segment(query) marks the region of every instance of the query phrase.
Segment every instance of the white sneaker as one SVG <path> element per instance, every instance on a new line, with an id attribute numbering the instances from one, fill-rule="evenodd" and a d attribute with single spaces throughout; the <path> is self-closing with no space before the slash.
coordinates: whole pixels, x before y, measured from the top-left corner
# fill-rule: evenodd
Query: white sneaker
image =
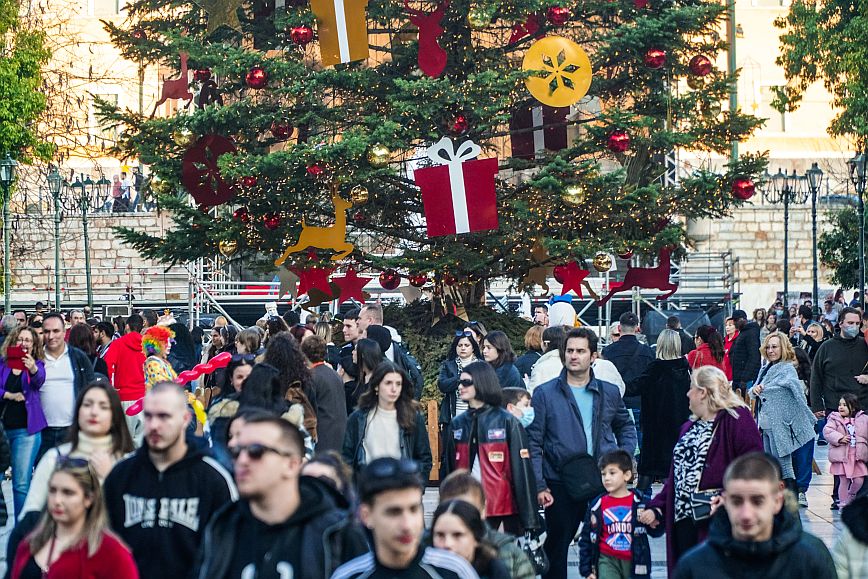
<path id="1" fill-rule="evenodd" d="M 808 507 L 808 503 L 807 499 L 806 494 L 805 492 L 799 492 L 798 497 L 798 503 L 800 507 Z"/>

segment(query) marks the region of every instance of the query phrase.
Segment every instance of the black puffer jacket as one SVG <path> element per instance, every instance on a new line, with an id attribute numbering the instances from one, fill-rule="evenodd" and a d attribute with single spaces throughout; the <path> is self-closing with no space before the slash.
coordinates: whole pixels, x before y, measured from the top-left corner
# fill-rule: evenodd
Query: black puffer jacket
<path id="1" fill-rule="evenodd" d="M 681 558 L 675 569 L 674 579 L 768 579 L 775 578 L 798 579 L 836 579 L 837 576 L 831 555 L 821 540 L 803 531 L 798 514 L 790 512 L 785 506 L 775 518 L 772 539 L 761 542 L 745 542 L 735 540 L 732 536 L 732 528 L 726 512 L 722 509 L 712 519 L 707 542 L 693 549 Z"/>
<path id="2" fill-rule="evenodd" d="M 739 334 L 732 346 L 729 356 L 732 372 L 733 384 L 739 386 L 755 380 L 761 366 L 760 345 L 760 328 L 756 322 L 751 321 L 739 330 Z"/>

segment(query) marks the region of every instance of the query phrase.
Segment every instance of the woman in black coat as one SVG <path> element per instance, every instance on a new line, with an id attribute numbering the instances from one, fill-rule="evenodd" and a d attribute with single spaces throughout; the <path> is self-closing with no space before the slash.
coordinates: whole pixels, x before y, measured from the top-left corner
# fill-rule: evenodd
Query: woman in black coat
<path id="1" fill-rule="evenodd" d="M 458 412 L 458 381 L 463 368 L 474 362 L 482 360 L 482 354 L 471 330 L 458 330 L 453 340 L 446 358 L 441 364 L 438 379 L 438 387 L 443 396 L 440 404 L 439 421 L 440 426 L 448 425 Z M 460 408 L 462 412 L 467 410 L 467 404 L 465 401 Z"/>
<path id="2" fill-rule="evenodd" d="M 681 354 L 681 340 L 677 332 L 667 329 L 659 335 L 656 346 L 656 359 L 649 364 L 644 372 L 626 384 L 625 396 L 641 396 L 641 430 L 642 434 L 638 467 L 639 477 L 636 489 L 648 496 L 655 477 L 664 479 L 669 475 L 673 450 L 678 440 L 681 426 L 688 420 L 690 414 L 687 395 L 690 385 L 690 374 L 689 363 Z"/>

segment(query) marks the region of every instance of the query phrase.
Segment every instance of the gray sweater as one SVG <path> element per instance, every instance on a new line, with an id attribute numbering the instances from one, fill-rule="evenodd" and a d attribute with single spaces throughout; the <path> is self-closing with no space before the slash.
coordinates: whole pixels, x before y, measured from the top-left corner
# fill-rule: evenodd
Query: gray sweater
<path id="1" fill-rule="evenodd" d="M 799 380 L 794 364 L 787 362 L 778 362 L 760 371 L 761 379 L 757 382 L 763 386 L 763 390 L 758 396 L 762 403 L 758 418 L 758 427 L 771 437 L 775 448 L 780 456 L 787 456 L 815 437 L 814 426 L 816 419 L 808 407 L 806 401 L 803 383 Z M 752 387 L 749 392 L 752 399 L 757 397 Z"/>

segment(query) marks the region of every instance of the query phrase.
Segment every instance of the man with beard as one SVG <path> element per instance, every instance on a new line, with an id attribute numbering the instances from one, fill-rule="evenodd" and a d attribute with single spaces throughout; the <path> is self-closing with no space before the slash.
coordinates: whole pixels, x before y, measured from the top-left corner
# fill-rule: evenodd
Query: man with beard
<path id="1" fill-rule="evenodd" d="M 207 523 L 214 512 L 229 502 L 237 500 L 237 491 L 230 475 L 218 462 L 187 442 L 185 435 L 191 416 L 184 391 L 176 383 L 160 382 L 145 395 L 143 412 L 145 443 L 135 454 L 117 464 L 111 471 L 104 484 L 104 495 L 111 527 L 131 549 L 141 577 L 185 577 L 189 575 Z"/>

